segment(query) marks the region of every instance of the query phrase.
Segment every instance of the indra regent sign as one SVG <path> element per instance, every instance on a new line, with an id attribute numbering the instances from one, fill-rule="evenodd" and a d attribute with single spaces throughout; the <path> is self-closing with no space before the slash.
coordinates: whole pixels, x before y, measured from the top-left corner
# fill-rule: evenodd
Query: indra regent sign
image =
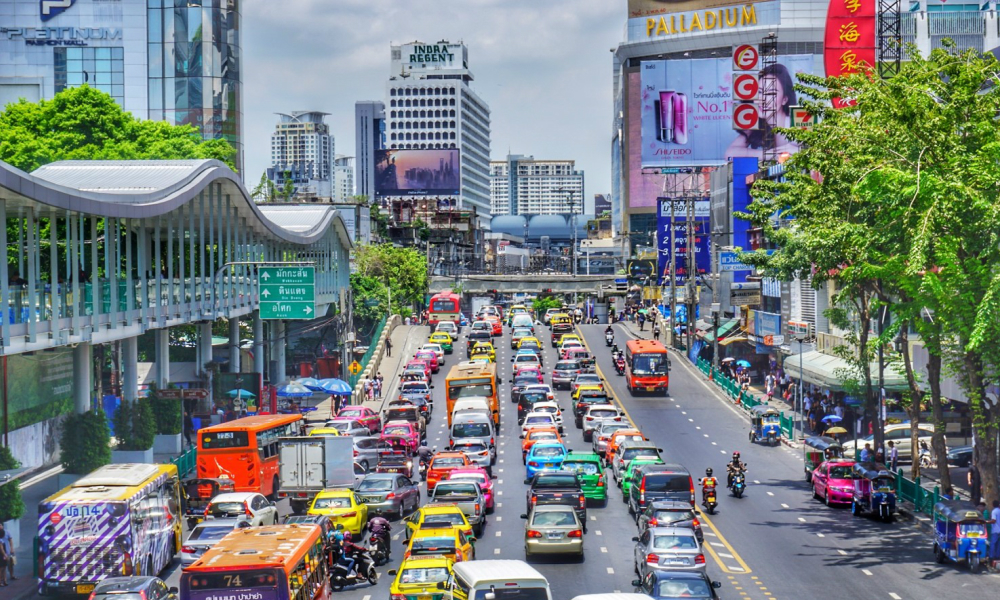
<path id="1" fill-rule="evenodd" d="M 449 63 L 454 62 L 455 56 L 449 45 L 439 44 L 433 45 L 416 45 L 412 46 L 412 51 L 409 55 L 409 62 L 422 64 L 429 63 Z"/>

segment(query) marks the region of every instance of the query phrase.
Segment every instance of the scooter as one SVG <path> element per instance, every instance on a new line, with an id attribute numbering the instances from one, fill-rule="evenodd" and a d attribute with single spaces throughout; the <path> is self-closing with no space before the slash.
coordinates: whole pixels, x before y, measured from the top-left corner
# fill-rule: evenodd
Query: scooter
<path id="1" fill-rule="evenodd" d="M 741 498 L 746 488 L 745 477 L 744 472 L 738 472 L 733 475 L 731 488 L 733 496 L 737 498 Z"/>
<path id="2" fill-rule="evenodd" d="M 624 359 L 619 359 L 615 361 L 615 370 L 618 376 L 624 375 L 625 368 L 625 364 Z"/>
<path id="3" fill-rule="evenodd" d="M 387 531 L 382 533 L 373 533 L 369 539 L 369 548 L 368 550 L 372 557 L 375 566 L 379 566 L 388 563 L 391 557 L 389 543 L 389 535 Z"/>
<path id="4" fill-rule="evenodd" d="M 714 514 L 715 508 L 717 507 L 716 486 L 714 485 L 704 485 L 702 491 L 703 500 L 702 504 L 706 509 L 709 514 Z"/>
<path id="5" fill-rule="evenodd" d="M 378 581 L 378 576 L 372 556 L 368 551 L 356 552 L 354 569 L 350 569 L 340 560 L 335 561 L 330 577 L 331 588 L 335 591 L 341 591 L 345 586 L 358 584 L 366 581 L 374 587 Z"/>
<path id="6" fill-rule="evenodd" d="M 614 334 L 610 332 L 605 333 L 606 346 L 611 348 L 614 344 Z"/>

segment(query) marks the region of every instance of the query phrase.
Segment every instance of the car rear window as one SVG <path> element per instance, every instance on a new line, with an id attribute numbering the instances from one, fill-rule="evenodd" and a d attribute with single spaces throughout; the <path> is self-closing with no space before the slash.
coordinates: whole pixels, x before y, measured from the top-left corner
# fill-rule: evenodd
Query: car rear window
<path id="1" fill-rule="evenodd" d="M 610 409 L 597 409 L 591 410 L 588 414 L 596 418 L 609 418 L 613 417 L 618 416 L 617 411 Z"/>
<path id="2" fill-rule="evenodd" d="M 380 479 L 365 479 L 358 485 L 357 490 L 360 491 L 388 491 L 393 489 L 393 482 L 388 479 Z"/>
<path id="3" fill-rule="evenodd" d="M 315 502 L 313 508 L 318 509 L 326 509 L 351 508 L 351 502 L 349 498 L 318 498 Z M 361 485 L 365 485 L 363 481 Z M 371 490 L 375 488 L 367 488 Z"/>
<path id="4" fill-rule="evenodd" d="M 654 537 L 652 548 L 658 550 L 692 550 L 697 549 L 697 542 L 694 536 L 684 535 L 662 535 Z"/>
<path id="5" fill-rule="evenodd" d="M 577 485 L 577 481 L 575 476 L 567 475 L 548 475 L 536 479 L 534 487 L 538 488 L 551 487 L 573 487 Z"/>
<path id="6" fill-rule="evenodd" d="M 94 600 L 143 600 L 143 596 L 138 593 L 120 593 L 116 592 L 110 593 L 102 593 L 98 592 L 93 597 Z"/>
<path id="7" fill-rule="evenodd" d="M 538 447 L 536 446 L 533 453 L 536 457 L 540 457 L 549 458 L 562 456 L 565 454 L 565 450 L 561 447 L 554 446 Z"/>
<path id="8" fill-rule="evenodd" d="M 577 461 L 565 461 L 562 466 L 563 469 L 572 471 L 586 475 L 595 475 L 599 474 L 599 468 L 597 464 L 591 462 Z"/>
<path id="9" fill-rule="evenodd" d="M 457 457 L 444 457 L 442 458 L 437 458 L 433 460 L 432 468 L 445 467 L 450 467 L 461 466 L 465 465 L 465 461 L 461 458 Z"/>
<path id="10" fill-rule="evenodd" d="M 451 553 L 455 552 L 455 540 L 452 538 L 421 538 L 412 540 L 411 550 L 411 554 L 424 554 Z"/>
<path id="11" fill-rule="evenodd" d="M 536 424 L 551 423 L 552 419 L 549 415 L 544 416 L 539 415 L 539 416 L 528 417 L 525 422 L 525 424 Z"/>
<path id="12" fill-rule="evenodd" d="M 688 492 L 690 489 L 690 476 L 682 474 L 657 474 L 655 475 L 646 475 L 644 482 L 644 487 L 647 492 Z"/>
<path id="13" fill-rule="evenodd" d="M 246 509 L 244 502 L 219 502 L 217 503 L 212 503 L 209 508 L 209 514 L 214 517 L 235 516 L 244 516 Z"/>
<path id="14" fill-rule="evenodd" d="M 458 496 L 477 495 L 477 486 L 474 484 L 459 484 L 451 485 L 441 482 L 435 490 L 435 497 L 447 497 Z"/>
<path id="15" fill-rule="evenodd" d="M 675 523 L 692 520 L 693 516 L 690 511 L 684 510 L 656 510 L 653 517 L 657 520 L 659 525 L 664 525 L 670 523 Z"/>
<path id="16" fill-rule="evenodd" d="M 658 457 L 658 451 L 654 448 L 628 448 L 623 451 L 622 456 L 623 460 L 631 460 L 638 457 Z"/>
<path id="17" fill-rule="evenodd" d="M 579 363 L 575 361 L 571 362 L 560 362 L 555 365 L 555 370 L 566 371 L 579 369 L 580 367 Z"/>
<path id="18" fill-rule="evenodd" d="M 220 539 L 229 533 L 233 531 L 233 527 L 229 526 L 220 527 L 204 526 L 197 526 L 192 532 L 188 540 L 216 540 Z"/>
<path id="19" fill-rule="evenodd" d="M 486 423 L 456 423 L 452 430 L 452 438 L 475 437 L 486 437 L 490 435 L 490 426 Z"/>

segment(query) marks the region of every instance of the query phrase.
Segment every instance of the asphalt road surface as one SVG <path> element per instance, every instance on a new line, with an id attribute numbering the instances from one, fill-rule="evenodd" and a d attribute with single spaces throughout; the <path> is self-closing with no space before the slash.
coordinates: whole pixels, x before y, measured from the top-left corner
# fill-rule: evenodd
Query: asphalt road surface
<path id="1" fill-rule="evenodd" d="M 847 508 L 829 509 L 813 499 L 803 476 L 801 455 L 785 446 L 771 447 L 752 445 L 747 441 L 748 420 L 735 408 L 723 400 L 682 356 L 674 354 L 669 397 L 632 397 L 613 369 L 603 334 L 604 324 L 579 327 L 617 401 L 644 433 L 662 448 L 664 460 L 685 465 L 696 479 L 710 466 L 724 477 L 725 465 L 734 450 L 739 450 L 748 466 L 746 496 L 737 500 L 721 489 L 717 515 L 703 516 L 709 576 L 722 582 L 721 598 L 762 599 L 864 598 L 898 600 L 948 597 L 956 591 L 971 598 L 993 598 L 1000 583 L 998 575 L 973 575 L 952 565 L 937 565 L 932 558 L 930 533 L 901 518 L 887 525 L 868 518 L 853 518 Z M 589 507 L 584 563 L 545 558 L 532 564 L 548 578 L 555 599 L 567 600 L 579 594 L 618 591 L 633 592 L 633 537 L 638 532 L 618 489 L 612 485 L 607 507 Z M 495 338 L 502 411 L 498 463 L 494 468 L 497 510 L 490 515 L 484 536 L 476 542 L 476 557 L 485 558 L 523 559 L 525 490 L 515 406 L 509 400 L 510 357 L 508 329 L 502 338 Z M 440 373 L 434 376 L 435 409 L 428 430 L 428 445 L 442 450 L 447 443 L 444 378 L 448 368 L 465 356 L 464 335 Z M 393 561 L 379 569 L 380 581 L 376 586 L 360 585 L 337 594 L 344 599 L 371 600 L 388 598 L 391 579 L 385 571 L 398 566 L 404 549 L 401 524 L 394 523 Z M 556 391 L 566 422 L 565 440 L 573 450 L 589 451 L 591 447 L 573 425 L 568 391 Z M 543 341 L 546 383 L 556 358 L 546 326 L 538 326 L 538 337 Z M 175 565 L 166 578 L 169 586 L 178 585 L 180 569 Z M 616 342 L 622 348 L 630 334 L 616 325 Z M 281 503 L 281 515 L 290 512 L 287 503 Z"/>

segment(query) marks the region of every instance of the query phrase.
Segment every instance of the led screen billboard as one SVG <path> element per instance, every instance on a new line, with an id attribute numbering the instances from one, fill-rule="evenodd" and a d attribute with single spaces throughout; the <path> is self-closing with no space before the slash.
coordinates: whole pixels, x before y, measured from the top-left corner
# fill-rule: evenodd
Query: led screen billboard
<path id="1" fill-rule="evenodd" d="M 377 196 L 444 195 L 457 195 L 460 191 L 460 174 L 459 151 L 455 149 L 432 149 L 410 150 L 391 149 L 389 150 L 377 150 L 375 154 L 375 191 Z"/>
<path id="2" fill-rule="evenodd" d="M 628 0 L 628 18 L 642 17 L 670 13 L 701 10 L 725 6 L 753 4 L 762 0 Z"/>
<path id="3" fill-rule="evenodd" d="M 646 61 L 641 62 L 639 94 L 642 144 L 641 163 L 643 167 L 690 166 L 719 164 L 736 157 L 763 157 L 763 129 L 737 133 L 732 127 L 732 59 L 726 58 Z M 777 63 L 761 71 L 761 79 L 772 78 L 777 85 L 776 114 L 769 123 L 762 121 L 762 127 L 785 127 L 790 124 L 789 107 L 797 103 L 794 87 L 796 73 L 814 73 L 820 71 L 816 66 L 821 57 L 810 55 L 779 56 Z M 794 152 L 799 148 L 783 136 L 776 135 L 777 153 Z"/>
<path id="4" fill-rule="evenodd" d="M 657 243 L 658 249 L 658 284 L 669 285 L 671 245 L 671 230 L 673 230 L 673 252 L 675 267 L 676 285 L 682 285 L 688 281 L 689 272 L 688 253 L 688 232 L 689 224 L 686 219 L 685 202 L 678 200 L 674 208 L 674 217 L 671 221 L 671 198 L 659 198 L 657 219 L 658 235 Z M 694 240 L 695 268 L 699 277 L 709 273 L 711 266 L 709 224 L 710 202 L 707 198 L 695 202 L 694 210 L 695 220 L 689 225 L 692 229 L 691 234 Z"/>

